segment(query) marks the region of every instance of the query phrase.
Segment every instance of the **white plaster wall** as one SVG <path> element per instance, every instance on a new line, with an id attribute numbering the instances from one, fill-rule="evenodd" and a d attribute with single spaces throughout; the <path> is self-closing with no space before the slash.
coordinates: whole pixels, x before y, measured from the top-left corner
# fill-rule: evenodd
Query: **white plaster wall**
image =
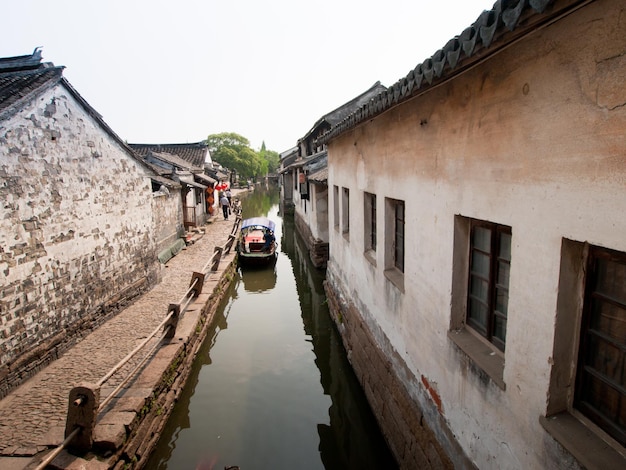
<path id="1" fill-rule="evenodd" d="M 622 86 L 626 70 L 626 20 L 623 2 L 599 1 L 514 46 L 470 72 L 333 140 L 329 146 L 329 187 L 350 188 L 350 241 L 334 228 L 331 216 L 329 276 L 341 281 L 357 304 L 367 306 L 363 314 L 375 333 L 384 334 L 418 379 L 424 376 L 442 399 L 442 415 L 478 468 L 543 468 L 559 464 L 550 462 L 538 416 L 545 414 L 552 353 L 562 237 L 626 252 L 626 138 L 626 87 Z M 461 366 L 455 346 L 449 341 L 454 222 L 455 214 L 512 226 L 512 256 L 504 379 L 506 390 L 483 384 Z M 406 203 L 405 290 L 403 294 L 384 277 L 384 200 L 387 196 Z M 363 256 L 363 190 L 378 197 L 378 247 L 375 266 Z M 334 205 L 332 188 L 328 205 Z"/>
<path id="2" fill-rule="evenodd" d="M 306 224 L 309 227 L 314 238 L 327 242 L 328 240 L 328 204 L 324 197 L 325 193 L 318 191 L 321 186 L 311 183 L 309 185 L 309 200 L 302 199 L 300 195 L 299 189 L 293 191 L 294 211 Z M 296 174 L 296 179 L 299 177 Z"/>
<path id="3" fill-rule="evenodd" d="M 145 169 L 90 117 L 63 85 L 57 85 L 26 105 L 19 113 L 0 123 L 0 188 L 3 203 L 0 209 L 0 284 L 3 304 L 0 345 L 2 364 L 72 324 L 110 297 L 139 279 L 155 275 L 157 268 L 151 206 L 151 183 Z"/>
<path id="4" fill-rule="evenodd" d="M 154 218 L 154 231 L 156 243 L 156 249 L 157 253 L 169 247 L 175 242 L 178 237 L 178 228 L 183 225 L 182 202 L 180 189 L 170 190 L 169 194 L 157 193 L 153 193 L 152 204 L 152 210 Z"/>

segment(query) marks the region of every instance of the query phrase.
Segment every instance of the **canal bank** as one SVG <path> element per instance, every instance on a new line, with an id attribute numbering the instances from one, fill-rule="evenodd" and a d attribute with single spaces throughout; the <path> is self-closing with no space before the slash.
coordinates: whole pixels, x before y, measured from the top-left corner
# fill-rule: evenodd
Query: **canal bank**
<path id="1" fill-rule="evenodd" d="M 276 234 L 280 253 L 275 265 L 266 269 L 238 269 L 218 311 L 213 327 L 198 354 L 190 377 L 147 465 L 152 470 L 191 468 L 216 469 L 237 465 L 242 469 L 327 469 L 391 470 L 397 467 L 380 431 L 362 390 L 350 366 L 336 329 L 329 315 L 323 286 L 324 272 L 313 266 L 301 237 L 297 236 L 293 218 L 278 214 L 278 194 L 261 195 L 255 191 L 243 201 L 244 218 L 265 215 L 276 222 Z"/>
<path id="2" fill-rule="evenodd" d="M 82 339 L 61 357 L 12 392 L 0 401 L 0 467 L 7 470 L 35 469 L 64 440 L 70 390 L 82 384 L 95 384 L 151 334 L 167 316 L 168 310 L 188 289 L 194 272 L 201 271 L 216 246 L 223 246 L 232 230 L 234 221 L 215 217 L 197 234 L 193 243 L 162 267 L 162 282 L 154 288 L 123 309 L 120 313 Z M 140 359 L 134 359 L 120 369 L 99 391 L 102 398 L 114 392 L 114 398 L 101 413 L 95 427 L 93 451 L 77 456 L 62 450 L 48 468 L 134 468 L 142 465 L 168 416 L 171 408 L 184 384 L 196 351 L 203 339 L 216 307 L 232 277 L 235 266 L 235 253 L 224 253 L 217 270 L 206 276 L 201 294 L 193 299 L 180 319 L 173 338 L 164 340 L 143 366 Z M 140 367 L 138 376 L 116 392 L 126 376 L 134 367 Z"/>

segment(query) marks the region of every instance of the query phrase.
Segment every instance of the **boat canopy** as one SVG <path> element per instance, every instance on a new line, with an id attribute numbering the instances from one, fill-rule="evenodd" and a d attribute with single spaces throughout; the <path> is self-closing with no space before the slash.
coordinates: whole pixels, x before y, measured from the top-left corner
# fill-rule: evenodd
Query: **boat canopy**
<path id="1" fill-rule="evenodd" d="M 271 231 L 275 231 L 275 223 L 271 220 L 265 217 L 253 217 L 255 218 L 246 219 L 242 221 L 241 230 L 249 227 L 260 226 L 265 227 L 271 230 Z"/>

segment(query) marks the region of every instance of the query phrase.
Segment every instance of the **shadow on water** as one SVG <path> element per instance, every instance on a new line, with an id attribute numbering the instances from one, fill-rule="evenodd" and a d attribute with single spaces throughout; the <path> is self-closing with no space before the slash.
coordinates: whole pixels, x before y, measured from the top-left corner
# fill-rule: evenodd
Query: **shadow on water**
<path id="1" fill-rule="evenodd" d="M 178 401 L 146 468 L 222 469 L 226 466 L 239 465 L 242 470 L 263 469 L 397 469 L 358 382 L 349 364 L 339 336 L 329 315 L 323 288 L 324 272 L 314 268 L 300 239 L 296 236 L 292 218 L 283 220 L 277 213 L 278 194 L 257 191 L 243 199 L 244 218 L 265 215 L 276 220 L 280 252 L 276 265 L 264 270 L 239 270 L 216 314 L 216 319 L 194 363 L 189 380 Z"/>

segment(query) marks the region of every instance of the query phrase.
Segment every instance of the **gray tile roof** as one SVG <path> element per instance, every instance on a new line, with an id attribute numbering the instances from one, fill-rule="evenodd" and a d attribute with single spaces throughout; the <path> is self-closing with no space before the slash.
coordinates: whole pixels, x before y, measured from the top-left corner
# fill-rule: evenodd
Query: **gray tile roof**
<path id="1" fill-rule="evenodd" d="M 62 78 L 63 67 L 50 67 L 35 70 L 15 71 L 8 71 L 0 69 L 0 118 L 5 115 L 17 110 L 18 106 L 22 99 L 35 94 L 60 82 Z"/>
<path id="2" fill-rule="evenodd" d="M 41 49 L 36 47 L 31 55 L 26 55 L 2 58 L 0 58 L 0 72 L 6 72 L 41 68 L 40 67 L 42 58 Z"/>
<path id="3" fill-rule="evenodd" d="M 327 167 L 310 174 L 309 173 L 308 179 L 311 181 L 318 183 L 327 183 L 328 177 L 328 169 Z"/>
<path id="4" fill-rule="evenodd" d="M 510 44 L 521 37 L 551 22 L 557 17 L 574 9 L 586 0 L 497 0 L 491 10 L 484 11 L 473 24 L 468 27 L 459 35 L 449 40 L 444 47 L 440 49 L 389 88 L 381 92 L 333 125 L 331 129 L 317 139 L 317 144 L 322 144 L 393 107 L 416 96 L 464 71 Z"/>
<path id="5" fill-rule="evenodd" d="M 186 160 L 175 154 L 162 151 L 161 152 L 153 151 L 149 151 L 143 155 L 139 154 L 141 158 L 150 163 L 154 163 L 155 159 L 168 165 L 178 170 L 188 171 L 193 173 L 198 172 L 203 172 L 204 168 L 200 166 L 196 166 L 190 163 Z"/>
<path id="6" fill-rule="evenodd" d="M 209 148 L 205 142 L 196 142 L 198 143 L 175 144 L 128 144 L 138 155 L 145 157 L 149 152 L 164 153 L 176 156 L 180 158 L 195 167 L 204 168 L 205 159 Z"/>
<path id="7" fill-rule="evenodd" d="M 51 62 L 42 63 L 41 51 L 38 47 L 31 55 L 0 58 L 0 121 L 8 119 L 21 110 L 30 99 L 57 85 L 62 86 L 78 103 L 88 116 L 94 119 L 101 129 L 117 142 L 120 147 L 132 158 L 137 161 L 152 173 L 151 168 L 144 163 L 108 125 L 101 116 L 78 92 L 63 76 L 64 66 L 55 66 Z"/>
<path id="8" fill-rule="evenodd" d="M 326 114 L 320 118 L 306 135 L 301 140 L 305 140 L 315 133 L 325 124 L 329 127 L 333 127 L 341 122 L 353 113 L 357 109 L 365 104 L 378 95 L 386 91 L 388 89 L 378 81 L 367 90 L 346 103 L 345 103 L 334 110 Z"/>

